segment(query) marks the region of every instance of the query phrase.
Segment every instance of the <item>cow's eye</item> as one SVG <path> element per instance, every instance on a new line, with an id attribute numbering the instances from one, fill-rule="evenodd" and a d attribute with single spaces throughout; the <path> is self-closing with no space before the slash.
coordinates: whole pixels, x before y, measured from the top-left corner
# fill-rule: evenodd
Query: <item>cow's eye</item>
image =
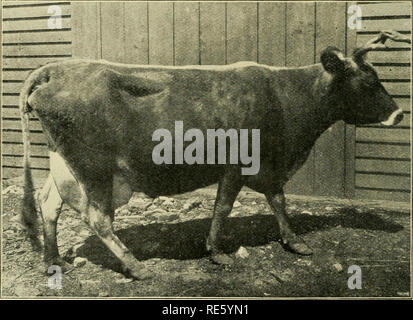
<path id="1" fill-rule="evenodd" d="M 376 79 L 373 79 L 369 77 L 370 78 L 365 78 L 362 82 L 362 88 L 365 89 L 373 89 L 377 87 L 379 83 Z"/>

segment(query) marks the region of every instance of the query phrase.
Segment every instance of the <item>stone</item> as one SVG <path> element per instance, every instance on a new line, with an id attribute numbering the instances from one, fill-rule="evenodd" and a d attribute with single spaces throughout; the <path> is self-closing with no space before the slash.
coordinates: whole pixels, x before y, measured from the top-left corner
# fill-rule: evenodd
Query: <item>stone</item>
<path id="1" fill-rule="evenodd" d="M 15 286 L 15 288 L 14 292 L 16 296 L 23 297 L 32 297 L 39 296 L 41 293 L 39 289 L 31 287 L 24 284 L 19 284 Z"/>
<path id="2" fill-rule="evenodd" d="M 147 198 L 133 197 L 129 200 L 128 205 L 131 209 L 135 208 L 139 210 L 144 211 L 152 204 L 152 200 L 149 198 Z"/>
<path id="3" fill-rule="evenodd" d="M 81 267 L 85 265 L 87 261 L 87 259 L 82 257 L 76 257 L 73 262 L 74 267 Z"/>
<path id="4" fill-rule="evenodd" d="M 183 207 L 184 212 L 185 211 L 189 211 L 195 208 L 200 206 L 202 203 L 203 202 L 198 199 L 188 199 L 185 203 Z"/>
<path id="5" fill-rule="evenodd" d="M 23 194 L 23 188 L 19 187 L 15 185 L 11 185 L 2 190 L 2 194 L 5 195 L 10 193 L 11 194 Z"/>
<path id="6" fill-rule="evenodd" d="M 158 198 L 162 206 L 167 207 L 172 207 L 175 203 L 175 199 L 169 197 L 163 196 L 161 196 Z"/>
<path id="7" fill-rule="evenodd" d="M 155 216 L 159 217 L 164 215 L 168 215 L 168 211 L 164 210 L 166 209 L 158 208 L 154 208 L 156 209 L 150 210 L 145 212 L 145 216 Z"/>
<path id="8" fill-rule="evenodd" d="M 287 282 L 292 280 L 294 276 L 294 272 L 290 269 L 288 268 L 284 270 L 283 270 L 279 276 L 279 279 L 283 282 Z"/>
<path id="9" fill-rule="evenodd" d="M 242 246 L 241 246 L 236 253 L 236 257 L 243 259 L 244 259 L 248 258 L 249 254 L 246 248 Z"/>
<path id="10" fill-rule="evenodd" d="M 131 278 L 120 278 L 122 279 L 117 279 L 115 282 L 118 284 L 124 284 L 128 283 L 133 282 L 133 279 Z"/>
<path id="11" fill-rule="evenodd" d="M 342 272 L 343 270 L 343 268 L 341 264 L 340 263 L 337 263 L 333 264 L 333 266 L 336 270 L 338 272 Z"/>
<path id="12" fill-rule="evenodd" d="M 294 263 L 300 266 L 302 266 L 306 267 L 311 266 L 312 262 L 310 260 L 302 259 L 297 259 Z"/>
<path id="13" fill-rule="evenodd" d="M 242 206 L 240 202 L 239 201 L 235 201 L 233 205 L 234 208 L 238 208 Z"/>
<path id="14" fill-rule="evenodd" d="M 82 229 L 79 233 L 80 236 L 83 237 L 88 237 L 92 234 L 91 233 L 90 231 L 86 229 Z"/>

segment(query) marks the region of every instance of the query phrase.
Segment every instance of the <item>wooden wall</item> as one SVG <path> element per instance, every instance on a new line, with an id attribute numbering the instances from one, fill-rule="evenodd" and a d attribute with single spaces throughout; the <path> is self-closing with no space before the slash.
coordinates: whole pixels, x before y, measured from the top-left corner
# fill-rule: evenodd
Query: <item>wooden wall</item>
<path id="1" fill-rule="evenodd" d="M 64 30 L 45 31 L 44 26 L 47 7 L 43 4 L 31 4 L 29 8 L 16 4 L 4 6 L 5 30 L 4 52 L 3 113 L 3 156 L 4 178 L 21 174 L 21 135 L 17 109 L 17 93 L 22 81 L 29 70 L 46 61 L 60 59 L 69 56 L 139 64 L 183 65 L 190 64 L 225 64 L 243 60 L 250 60 L 277 66 L 297 66 L 311 64 L 319 61 L 319 54 L 327 45 L 335 45 L 348 54 L 358 44 L 365 42 L 381 29 L 395 28 L 408 34 L 406 21 L 410 21 L 410 6 L 405 4 L 383 3 L 361 5 L 363 12 L 363 29 L 356 32 L 346 28 L 348 2 L 297 3 L 264 2 L 260 3 L 242 2 L 151 2 L 76 2 L 63 4 L 64 16 Z M 403 200 L 409 200 L 410 148 L 409 135 L 410 121 L 408 117 L 398 129 L 371 128 L 348 126 L 341 122 L 329 129 L 317 142 L 307 162 L 287 186 L 288 193 Z M 370 54 L 386 86 L 405 110 L 410 112 L 410 48 L 398 44 L 394 50 Z M 37 172 L 45 173 L 48 167 L 43 137 L 35 119 L 33 123 L 33 166 Z"/>
<path id="2" fill-rule="evenodd" d="M 378 73 L 383 85 L 392 96 L 405 113 L 404 120 L 398 125 L 390 128 L 379 125 L 357 126 L 356 131 L 355 180 L 355 197 L 360 198 L 370 198 L 408 201 L 410 197 L 411 183 L 410 175 L 411 171 L 411 132 L 410 128 L 411 110 L 411 45 L 403 43 L 388 41 L 389 50 L 372 52 L 368 54 L 368 59 L 373 65 Z M 361 30 L 357 31 L 357 45 L 361 45 L 381 30 L 392 29 L 411 36 L 411 3 L 406 2 L 402 3 L 376 3 L 360 4 L 363 17 Z"/>
<path id="3" fill-rule="evenodd" d="M 2 71 L 2 159 L 3 178 L 15 177 L 22 174 L 22 162 L 23 150 L 20 117 L 18 107 L 18 97 L 23 82 L 31 70 L 50 61 L 54 61 L 71 57 L 72 44 L 71 39 L 71 9 L 70 2 L 50 2 L 44 3 L 22 2 L 7 2 L 3 4 L 2 56 L 3 54 Z M 35 118 L 31 118 L 32 166 L 34 174 L 44 176 L 48 174 L 49 162 L 46 141 L 41 129 L 39 121 Z M 57 3 L 62 11 L 62 29 L 49 29 L 48 24 L 49 16 L 48 7 Z"/>

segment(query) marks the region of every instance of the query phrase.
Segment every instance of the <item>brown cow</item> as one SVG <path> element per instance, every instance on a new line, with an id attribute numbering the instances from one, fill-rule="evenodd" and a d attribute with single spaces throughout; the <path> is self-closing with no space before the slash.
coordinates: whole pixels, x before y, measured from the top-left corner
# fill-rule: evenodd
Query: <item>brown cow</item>
<path id="1" fill-rule="evenodd" d="M 49 144 L 50 154 L 50 175 L 40 195 L 40 206 L 43 220 L 45 257 L 47 265 L 64 263 L 59 256 L 56 238 L 56 226 L 61 207 L 64 202 L 80 213 L 82 218 L 105 244 L 120 260 L 133 277 L 144 278 L 150 275 L 142 270 L 137 260 L 113 232 L 112 224 L 115 208 L 127 202 L 133 191 L 141 191 L 152 197 L 182 193 L 218 182 L 218 189 L 207 246 L 215 263 L 232 263 L 231 258 L 219 249 L 220 233 L 224 219 L 231 211 L 234 200 L 242 187 L 247 186 L 265 195 L 278 221 L 283 243 L 287 249 L 300 254 L 312 254 L 311 250 L 291 229 L 285 211 L 284 185 L 304 163 L 318 137 L 335 122 L 342 120 L 351 124 L 381 123 L 393 126 L 402 120 L 404 114 L 381 84 L 373 67 L 363 59 L 368 51 L 383 47 L 386 40 L 406 41 L 395 32 L 383 32 L 364 47 L 356 49 L 352 57 L 346 58 L 336 47 L 329 47 L 321 53 L 321 63 L 298 68 L 274 67 L 250 62 L 219 66 L 195 66 L 175 67 L 126 65 L 103 61 L 71 60 L 49 64 L 34 71 L 25 82 L 20 98 L 25 150 L 25 188 L 23 218 L 33 244 L 38 244 L 35 225 L 36 215 L 29 164 L 29 113 L 34 112 L 39 118 Z M 241 175 L 241 164 L 155 164 L 152 159 L 152 152 L 156 144 L 151 138 L 155 130 L 163 128 L 173 131 L 176 121 L 182 121 L 187 128 L 196 128 L 205 134 L 207 129 L 260 129 L 260 171 L 254 175 Z"/>

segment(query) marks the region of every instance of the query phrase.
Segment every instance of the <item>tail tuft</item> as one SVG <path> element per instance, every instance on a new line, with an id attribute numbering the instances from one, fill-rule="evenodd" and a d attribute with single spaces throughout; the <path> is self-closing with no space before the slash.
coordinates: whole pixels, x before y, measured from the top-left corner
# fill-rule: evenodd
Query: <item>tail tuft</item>
<path id="1" fill-rule="evenodd" d="M 34 188 L 33 181 L 30 169 L 29 164 L 25 164 L 24 169 L 24 190 L 22 207 L 21 216 L 21 220 L 26 229 L 26 233 L 28 238 L 31 243 L 33 250 L 38 251 L 41 249 L 41 245 L 38 236 L 37 210 L 36 210 L 34 194 Z"/>
<path id="2" fill-rule="evenodd" d="M 41 246 L 38 236 L 38 231 L 37 214 L 34 195 L 34 186 L 30 168 L 30 142 L 29 119 L 32 108 L 28 103 L 28 98 L 34 88 L 44 77 L 45 71 L 38 69 L 31 74 L 25 82 L 20 94 L 19 105 L 22 124 L 23 141 L 24 151 L 24 191 L 21 214 L 21 220 L 26 230 L 27 236 L 31 243 L 34 250 L 40 250 Z"/>

